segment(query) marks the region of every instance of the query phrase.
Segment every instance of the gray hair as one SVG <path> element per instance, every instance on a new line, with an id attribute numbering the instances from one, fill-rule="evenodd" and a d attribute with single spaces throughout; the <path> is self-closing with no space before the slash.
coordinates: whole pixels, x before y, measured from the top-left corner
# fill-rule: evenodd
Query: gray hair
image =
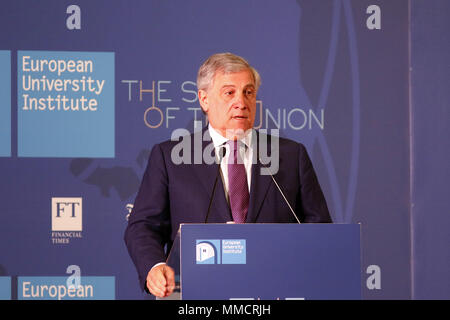
<path id="1" fill-rule="evenodd" d="M 200 67 L 197 76 L 197 87 L 199 90 L 203 90 L 207 91 L 214 81 L 214 77 L 217 72 L 220 71 L 226 74 L 231 73 L 239 72 L 245 70 L 250 70 L 253 76 L 256 88 L 257 90 L 261 83 L 261 79 L 259 73 L 243 58 L 234 54 L 230 53 L 218 53 L 209 57 Z"/>

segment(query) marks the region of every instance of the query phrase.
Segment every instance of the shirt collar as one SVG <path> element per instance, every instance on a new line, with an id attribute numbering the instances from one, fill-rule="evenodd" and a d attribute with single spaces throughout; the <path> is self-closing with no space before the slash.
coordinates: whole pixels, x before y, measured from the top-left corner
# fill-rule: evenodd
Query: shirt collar
<path id="1" fill-rule="evenodd" d="M 228 141 L 230 139 L 228 139 L 224 137 L 209 124 L 208 127 L 209 133 L 214 145 L 216 148 L 222 145 Z M 252 146 L 252 140 L 254 128 L 250 130 L 247 130 L 245 136 L 241 139 L 240 140 L 247 148 L 251 148 Z"/>

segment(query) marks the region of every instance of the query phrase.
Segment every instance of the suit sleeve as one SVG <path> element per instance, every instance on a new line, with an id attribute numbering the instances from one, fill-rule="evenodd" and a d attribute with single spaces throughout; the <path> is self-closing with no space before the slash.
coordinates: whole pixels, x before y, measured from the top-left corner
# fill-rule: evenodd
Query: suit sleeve
<path id="1" fill-rule="evenodd" d="M 164 246 L 168 241 L 170 237 L 170 220 L 168 190 L 168 177 L 162 150 L 160 145 L 155 145 L 151 152 L 145 172 L 142 179 L 141 185 L 135 200 L 133 209 L 129 217 L 128 225 L 125 231 L 124 238 L 127 248 L 132 260 L 136 267 L 138 273 L 140 285 L 143 290 L 147 291 L 146 284 L 146 278 L 149 271 L 156 263 L 165 261 L 166 257 L 164 250 Z"/>
<path id="2" fill-rule="evenodd" d="M 328 223 L 332 222 L 325 199 L 312 164 L 305 147 L 301 144 L 299 144 L 299 179 L 300 183 L 299 198 L 297 202 L 297 212 L 302 212 L 301 222 L 310 223 L 322 223 L 320 222 Z"/>

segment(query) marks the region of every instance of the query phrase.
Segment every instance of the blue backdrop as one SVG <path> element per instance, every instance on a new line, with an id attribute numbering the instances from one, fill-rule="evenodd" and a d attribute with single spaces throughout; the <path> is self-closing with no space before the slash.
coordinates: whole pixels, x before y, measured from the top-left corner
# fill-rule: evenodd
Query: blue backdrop
<path id="1" fill-rule="evenodd" d="M 309 0 L 267 1 L 255 0 L 218 2 L 194 0 L 184 1 L 2 1 L 0 8 L 0 195 L 2 202 L 0 224 L 0 298 L 33 298 L 32 282 L 24 285 L 23 277 L 36 277 L 36 283 L 58 283 L 78 272 L 90 278 L 100 293 L 93 298 L 139 299 L 146 297 L 140 292 L 136 272 L 123 242 L 123 234 L 151 146 L 168 138 L 177 127 L 192 130 L 197 120 L 205 124 L 196 95 L 196 73 L 203 60 L 213 53 L 229 51 L 245 57 L 262 75 L 262 85 L 258 94 L 258 110 L 255 125 L 260 128 L 278 128 L 281 135 L 304 143 L 311 156 L 335 223 L 362 223 L 362 270 L 363 298 L 371 299 L 450 298 L 448 212 L 449 144 L 442 139 L 449 131 L 446 87 L 449 83 L 446 61 L 449 52 L 446 16 L 450 9 L 445 0 L 420 3 L 415 1 Z M 55 298 L 52 291 L 46 297 Z"/>

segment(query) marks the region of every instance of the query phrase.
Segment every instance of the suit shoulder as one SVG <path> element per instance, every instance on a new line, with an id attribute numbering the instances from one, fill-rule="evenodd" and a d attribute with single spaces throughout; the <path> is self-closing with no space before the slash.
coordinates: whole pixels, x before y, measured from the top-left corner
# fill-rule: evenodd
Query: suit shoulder
<path id="1" fill-rule="evenodd" d="M 157 147 L 164 151 L 169 150 L 170 150 L 182 140 L 185 139 L 191 139 L 198 133 L 192 133 L 184 129 L 181 129 L 179 134 L 177 134 L 173 135 L 171 139 L 166 140 L 155 144 L 154 147 Z"/>
<path id="2" fill-rule="evenodd" d="M 278 141 L 280 148 L 285 148 L 293 150 L 295 149 L 296 150 L 300 149 L 300 151 L 302 151 L 306 150 L 305 146 L 300 142 L 288 138 L 282 137 L 280 137 L 264 133 L 262 133 L 258 131 L 258 134 L 262 137 L 267 139 L 267 141 L 273 141 L 273 139 L 278 139 Z"/>
<path id="3" fill-rule="evenodd" d="M 166 150 L 170 150 L 178 141 L 168 139 L 170 140 L 166 140 L 162 142 L 160 142 L 155 144 L 154 147 L 157 147 L 164 151 Z"/>
<path id="4" fill-rule="evenodd" d="M 180 129 L 180 132 L 177 134 L 172 134 L 171 139 L 162 142 L 156 143 L 153 147 L 152 152 L 157 152 L 162 153 L 164 158 L 171 157 L 173 149 L 178 146 L 180 150 L 176 151 L 182 153 L 187 151 L 185 150 L 194 150 L 196 145 L 199 140 L 201 146 L 203 141 L 203 136 L 202 132 L 196 132 L 192 133 L 184 129 Z"/>

